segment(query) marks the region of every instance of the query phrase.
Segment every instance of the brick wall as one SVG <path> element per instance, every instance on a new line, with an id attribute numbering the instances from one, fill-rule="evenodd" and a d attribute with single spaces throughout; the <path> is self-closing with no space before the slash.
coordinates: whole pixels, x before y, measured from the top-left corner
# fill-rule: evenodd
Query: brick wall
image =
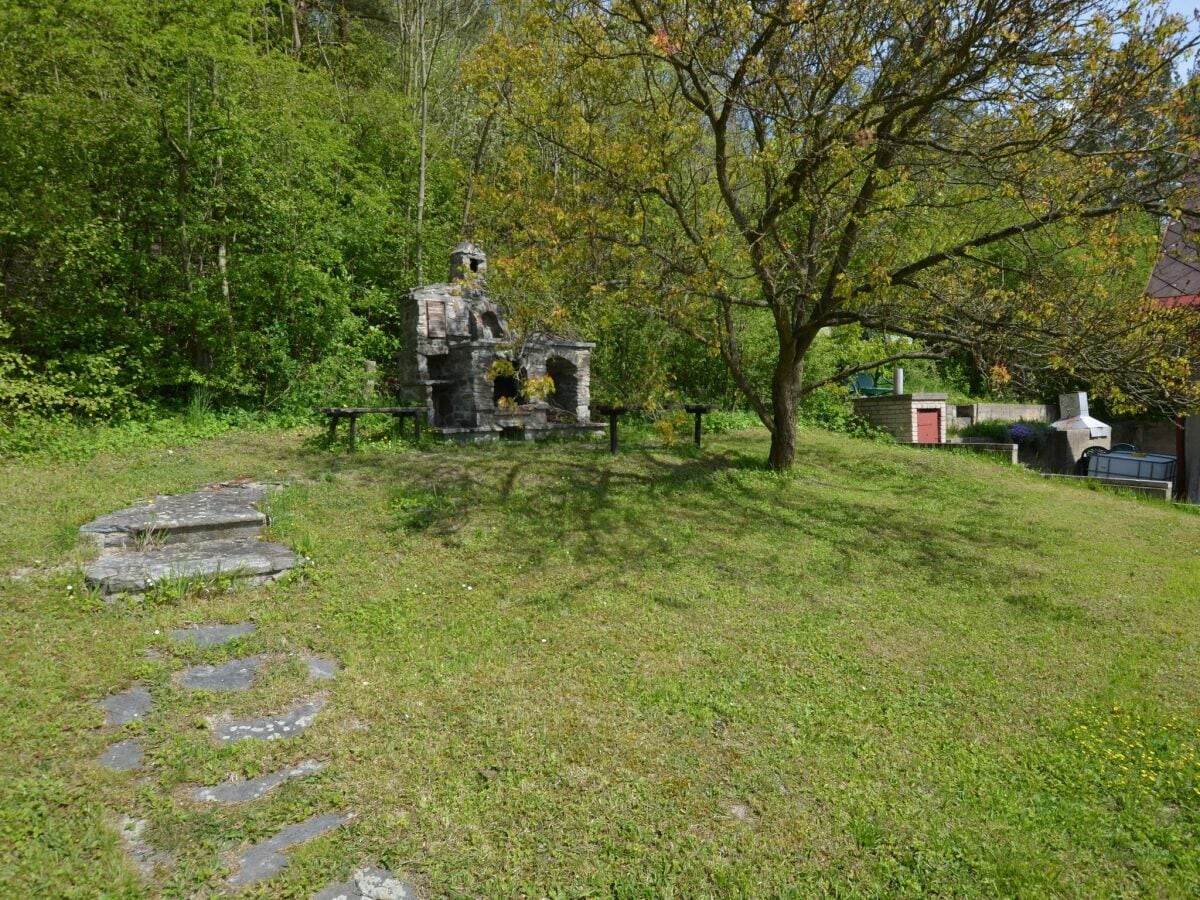
<path id="1" fill-rule="evenodd" d="M 917 411 L 934 409 L 940 411 L 940 442 L 946 441 L 947 412 L 944 395 L 926 394 L 906 394 L 900 395 L 855 399 L 854 408 L 856 414 L 873 425 L 892 434 L 900 443 L 916 443 L 918 434 Z"/>

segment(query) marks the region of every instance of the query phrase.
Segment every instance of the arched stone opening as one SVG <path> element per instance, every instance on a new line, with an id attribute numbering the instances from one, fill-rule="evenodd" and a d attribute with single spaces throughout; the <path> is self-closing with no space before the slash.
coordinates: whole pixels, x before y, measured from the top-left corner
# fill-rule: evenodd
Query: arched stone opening
<path id="1" fill-rule="evenodd" d="M 493 378 L 493 402 L 498 403 L 502 400 L 510 400 L 514 402 L 519 402 L 519 384 L 518 380 L 515 376 L 507 375 L 500 375 Z"/>
<path id="2" fill-rule="evenodd" d="M 579 383 L 577 366 L 561 356 L 550 357 L 546 364 L 546 371 L 554 383 L 554 389 L 546 399 L 550 405 L 573 415 L 577 414 L 579 403 Z"/>
<path id="3" fill-rule="evenodd" d="M 503 330 L 498 317 L 493 311 L 486 311 L 480 316 L 483 334 L 482 336 L 486 338 L 498 339 L 503 337 Z"/>

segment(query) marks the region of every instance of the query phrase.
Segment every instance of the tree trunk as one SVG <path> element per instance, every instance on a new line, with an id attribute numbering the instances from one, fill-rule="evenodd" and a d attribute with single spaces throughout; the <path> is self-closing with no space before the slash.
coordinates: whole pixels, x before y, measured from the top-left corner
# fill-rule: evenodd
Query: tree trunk
<path id="1" fill-rule="evenodd" d="M 417 285 L 424 285 L 424 217 L 427 171 L 428 92 L 430 64 L 427 54 L 425 31 L 424 4 L 423 0 L 418 7 L 418 46 L 420 61 L 419 105 L 419 155 L 418 192 L 415 230 Z"/>
<path id="2" fill-rule="evenodd" d="M 772 382 L 772 409 L 773 425 L 769 458 L 769 466 L 778 472 L 789 469 L 794 465 L 796 446 L 796 417 L 797 399 L 803 371 L 803 356 L 798 360 L 790 352 L 781 352 Z"/>
<path id="3" fill-rule="evenodd" d="M 298 55 L 302 48 L 302 43 L 300 27 L 300 20 L 304 13 L 304 5 L 303 0 L 298 1 L 294 0 L 292 4 L 292 30 L 293 52 Z"/>
<path id="4" fill-rule="evenodd" d="M 416 244 L 416 256 L 417 284 L 424 285 L 424 216 L 426 197 L 427 163 L 428 102 L 427 87 L 427 75 L 423 72 L 420 93 L 419 156 L 418 189 L 415 238 Z"/>

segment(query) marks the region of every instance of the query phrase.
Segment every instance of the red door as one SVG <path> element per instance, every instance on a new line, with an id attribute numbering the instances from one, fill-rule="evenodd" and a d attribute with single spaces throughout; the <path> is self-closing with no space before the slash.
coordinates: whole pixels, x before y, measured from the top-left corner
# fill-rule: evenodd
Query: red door
<path id="1" fill-rule="evenodd" d="M 941 412 L 937 410 L 917 410 L 917 443 L 940 443 L 941 434 L 940 425 Z"/>

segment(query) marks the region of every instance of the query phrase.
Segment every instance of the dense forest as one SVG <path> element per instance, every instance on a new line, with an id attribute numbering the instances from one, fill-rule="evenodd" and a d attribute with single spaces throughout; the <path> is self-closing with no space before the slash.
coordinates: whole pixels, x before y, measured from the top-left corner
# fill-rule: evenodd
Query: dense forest
<path id="1" fill-rule="evenodd" d="M 323 399 L 361 358 L 387 358 L 395 348 L 391 324 L 400 295 L 427 275 L 443 276 L 445 250 L 462 229 L 465 171 L 479 128 L 454 88 L 460 59 L 486 25 L 479 3 L 263 3 L 234 0 L 149 4 L 138 0 L 6 3 L 0 7 L 0 187 L 0 405 L 109 417 L 148 402 L 186 402 L 198 392 L 216 402 L 275 408 Z"/>
<path id="2" fill-rule="evenodd" d="M 1119 18 L 1116 4 L 1052 0 L 961 6 L 894 1 L 865 18 L 851 4 L 621 4 L 458 0 L 191 0 L 0 0 L 0 408 L 8 414 L 109 419 L 195 403 L 259 410 L 299 410 L 354 394 L 366 359 L 379 360 L 385 376 L 397 349 L 399 302 L 413 285 L 444 279 L 448 247 L 467 236 L 504 256 L 492 285 L 520 324 L 553 326 L 598 340 L 595 397 L 685 396 L 754 408 L 769 426 L 810 391 L 893 357 L 963 389 L 1045 393 L 1078 382 L 1137 407 L 1168 411 L 1188 401 L 1189 345 L 1177 323 L 1143 319 L 1135 304 L 1195 123 L 1173 73 L 1191 48 L 1180 22 L 1152 5 Z M 940 34 L 933 42 L 897 43 L 898 33 Z M 823 95 L 825 106 L 808 115 L 796 111 Z"/>
<path id="3" fill-rule="evenodd" d="M 149 404 L 183 405 L 199 396 L 212 405 L 303 409 L 354 391 L 364 358 L 388 362 L 396 351 L 396 319 L 402 295 L 416 284 L 445 279 L 448 249 L 479 220 L 477 179 L 501 128 L 461 82 L 462 62 L 488 31 L 495 13 L 479 0 L 386 0 L 172 3 L 3 0 L 0 14 L 0 408 L 42 414 L 64 413 L 99 419 L 133 413 Z M 636 320 L 612 331 L 622 351 L 605 355 L 614 382 L 635 384 L 665 350 Z M 664 342 L 686 357 L 687 344 L 670 335 Z M 697 375 L 720 378 L 720 366 Z"/>

